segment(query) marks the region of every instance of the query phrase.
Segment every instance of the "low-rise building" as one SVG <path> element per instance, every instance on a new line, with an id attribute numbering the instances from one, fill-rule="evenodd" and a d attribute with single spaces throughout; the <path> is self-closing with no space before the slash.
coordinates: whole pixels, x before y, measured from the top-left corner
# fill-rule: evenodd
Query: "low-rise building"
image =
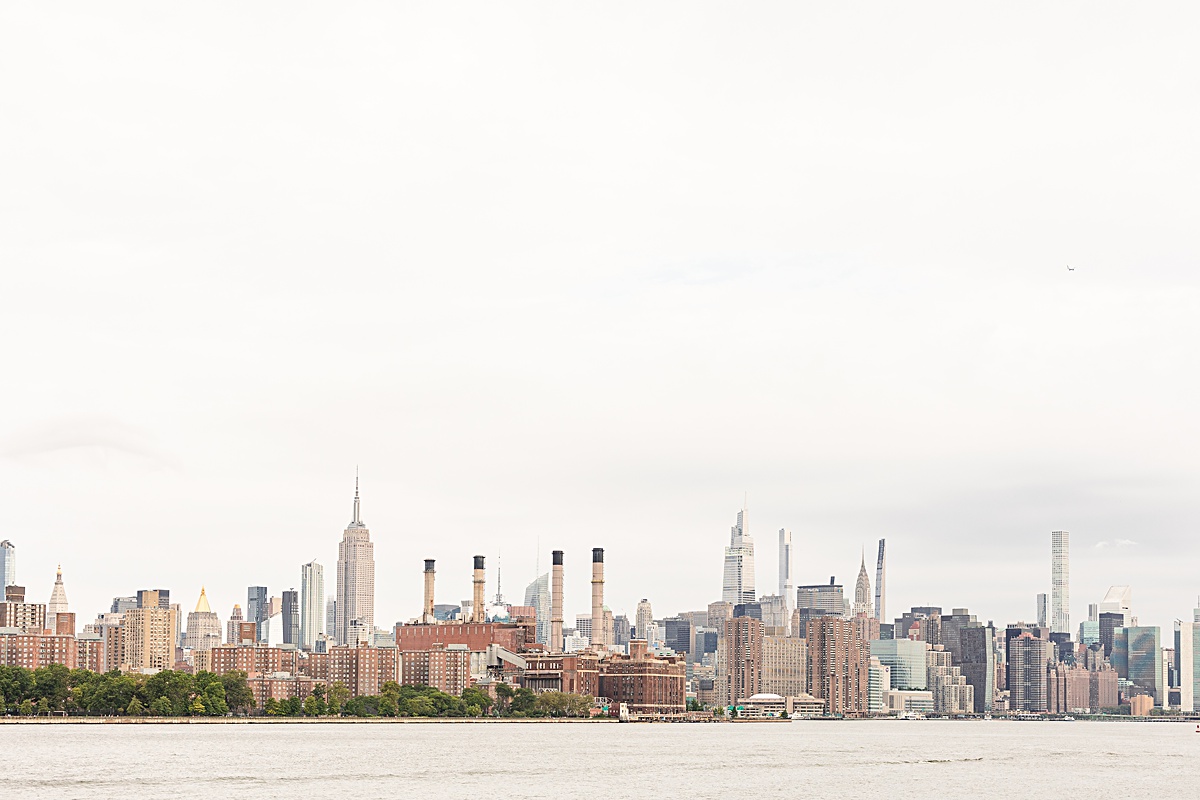
<path id="1" fill-rule="evenodd" d="M 413 651 L 404 651 L 400 653 L 400 683 L 404 685 L 425 685 L 458 697 L 470 683 L 471 663 L 471 654 L 465 645 L 436 645 L 429 650 Z"/>
<path id="2" fill-rule="evenodd" d="M 7 627 L 0 629 L 0 665 L 20 667 L 31 670 L 54 664 L 59 664 L 71 669 L 77 668 L 77 643 L 75 637 L 62 635 L 26 632 L 19 628 Z"/>
<path id="3" fill-rule="evenodd" d="M 645 640 L 630 640 L 630 655 L 614 654 L 601 661 L 599 679 L 600 695 L 608 698 L 614 709 L 624 703 L 631 716 L 682 716 L 686 711 L 686 665 L 682 657 L 655 657 L 648 652 Z"/>

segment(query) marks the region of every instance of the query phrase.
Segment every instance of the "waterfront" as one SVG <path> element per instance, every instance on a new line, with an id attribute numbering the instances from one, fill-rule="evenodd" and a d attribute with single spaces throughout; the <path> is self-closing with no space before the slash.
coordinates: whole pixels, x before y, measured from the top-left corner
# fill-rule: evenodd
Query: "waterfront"
<path id="1" fill-rule="evenodd" d="M 558 799 L 596 793 L 622 799 L 661 793 L 699 798 L 749 797 L 925 798 L 933 792 L 941 798 L 1059 796 L 1083 790 L 1089 798 L 1125 798 L 1150 794 L 1179 798 L 1193 794 L 1200 739 L 1192 725 L 1155 723 L 798 721 L 788 724 L 748 725 L 318 725 L 17 725 L 0 727 L 0 741 L 9 762 L 0 777 L 0 798 L 207 798 L 226 795 L 252 800 L 282 796 L 384 798 L 413 793 L 425 798 L 486 796 Z"/>

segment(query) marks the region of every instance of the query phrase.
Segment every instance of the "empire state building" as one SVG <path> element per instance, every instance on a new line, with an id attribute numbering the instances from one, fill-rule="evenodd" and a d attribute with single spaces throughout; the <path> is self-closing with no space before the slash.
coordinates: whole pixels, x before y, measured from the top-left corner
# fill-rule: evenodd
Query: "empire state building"
<path id="1" fill-rule="evenodd" d="M 357 644 L 358 637 L 371 637 L 374 630 L 374 572 L 373 544 L 369 537 L 369 530 L 361 520 L 358 482 L 356 478 L 353 518 L 345 530 L 339 549 L 336 578 L 336 610 L 334 635 L 339 644 Z"/>

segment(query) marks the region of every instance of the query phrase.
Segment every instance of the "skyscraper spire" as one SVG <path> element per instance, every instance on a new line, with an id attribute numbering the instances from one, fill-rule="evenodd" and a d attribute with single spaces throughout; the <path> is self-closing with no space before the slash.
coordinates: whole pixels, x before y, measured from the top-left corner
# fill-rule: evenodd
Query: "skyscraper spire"
<path id="1" fill-rule="evenodd" d="M 360 514 L 359 480 L 358 468 L 356 465 L 356 483 L 354 503 L 354 511 L 351 526 L 362 526 Z"/>

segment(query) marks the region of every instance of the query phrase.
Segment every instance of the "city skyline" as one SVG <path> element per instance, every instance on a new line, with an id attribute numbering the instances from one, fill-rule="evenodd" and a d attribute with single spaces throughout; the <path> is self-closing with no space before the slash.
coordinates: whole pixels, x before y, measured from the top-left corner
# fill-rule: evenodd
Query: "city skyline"
<path id="1" fill-rule="evenodd" d="M 1078 635 L 1078 629 L 1060 630 L 1054 623 L 1064 617 L 1070 620 L 1069 591 L 1069 551 L 1068 544 L 1069 534 L 1065 531 L 1050 531 L 1053 593 L 1040 592 L 1035 596 L 1038 606 L 1037 613 L 1011 616 L 993 615 L 988 611 L 983 611 L 987 618 L 995 621 L 997 625 L 1003 625 L 1004 621 L 1037 624 L 1053 629 L 1055 633 L 1067 633 L 1073 637 Z M 301 599 L 311 580 L 309 573 L 315 571 L 317 588 L 313 591 L 320 592 L 320 563 L 314 561 L 298 565 L 300 590 L 251 585 L 247 588 L 246 621 L 254 621 L 255 607 L 262 606 L 264 616 L 273 607 L 272 614 L 280 612 L 270 604 L 283 598 L 283 609 L 288 609 L 288 594 L 292 594 L 291 605 L 295 620 L 291 625 L 296 629 L 290 634 L 298 644 L 302 635 L 304 614 Z M 850 598 L 845 598 L 847 607 L 852 616 L 864 612 L 869 616 L 875 617 L 878 612 L 871 601 L 878 597 L 877 586 L 871 586 L 870 574 L 866 570 L 865 545 L 860 554 L 860 570 L 854 584 L 853 603 Z M 1086 599 L 1087 613 L 1079 615 L 1076 619 L 1094 619 L 1096 614 L 1106 609 L 1111 610 L 1115 608 L 1114 593 L 1124 592 L 1120 607 L 1128 609 L 1131 603 L 1131 587 L 1112 583 L 1103 595 L 1097 591 L 1093 603 L 1091 597 Z M 339 548 L 344 551 L 346 534 L 353 533 L 359 538 L 370 535 L 360 516 L 360 497 L 356 479 L 354 507 L 351 523 L 343 533 L 343 541 Z M 61 611 L 66 604 L 61 564 L 56 569 L 56 578 L 48 602 L 47 618 L 51 618 L 51 611 Z M 731 530 L 731 541 L 745 543 L 753 542 L 748 531 L 748 519 L 744 508 L 737 513 L 737 522 Z M 373 621 L 374 626 L 385 630 L 393 624 L 420 618 L 422 614 L 418 611 L 414 614 L 399 613 L 395 620 Z M 374 615 L 374 562 L 370 566 L 371 581 L 369 590 L 359 589 L 364 594 L 357 602 L 366 604 Z M 1144 614 L 1139 614 L 1135 608 L 1134 617 L 1140 619 L 1143 625 L 1157 625 L 1164 629 L 1168 628 L 1171 621 L 1180 617 L 1175 616 L 1163 621 Z M 526 589 L 526 597 L 531 597 L 539 580 L 546 585 L 542 591 L 547 592 L 543 600 L 549 606 L 549 573 L 543 573 Z M 723 564 L 721 594 L 728 589 L 730 548 L 726 546 Z M 790 531 L 779 530 L 780 543 L 779 554 L 781 558 L 792 546 Z M 613 609 L 612 614 L 633 619 L 637 611 L 626 609 L 623 605 Z M 566 616 L 570 618 L 575 616 L 587 617 L 593 607 L 589 604 L 573 614 L 568 604 Z M 695 600 L 690 606 L 683 606 L 667 614 L 682 612 L 692 607 L 703 608 L 708 601 Z M 14 561 L 15 545 L 7 541 L 6 553 L 10 564 Z M 36 602 L 39 595 L 36 587 L 27 587 L 26 592 L 32 602 Z M 441 596 L 435 598 L 435 602 L 457 604 L 451 597 Z M 201 585 L 201 604 L 208 606 L 205 586 Z M 771 594 L 770 590 L 764 589 L 755 596 L 754 601 Z M 945 602 L 944 598 L 936 601 L 946 607 L 961 607 L 957 604 Z M 81 625 L 86 622 L 91 611 L 84 608 Z M 499 581 L 498 569 L 494 576 L 489 575 L 485 578 L 489 583 L 493 580 Z M 320 627 L 326 627 L 325 613 L 322 608 Z M 589 578 L 589 595 L 594 599 L 592 587 L 595 581 Z M 780 583 L 784 580 L 782 565 L 778 564 Z M 593 562 L 596 557 L 603 559 L 603 554 L 597 556 L 598 550 L 592 548 Z M 570 592 L 572 581 L 567 579 L 567 597 L 574 593 Z M 337 638 L 337 630 L 327 631 L 332 640 Z M 228 615 L 222 611 L 219 615 L 223 624 Z M 793 595 L 790 599 L 790 605 L 794 607 L 797 599 Z M 630 603 L 632 609 L 640 608 L 641 603 Z M 606 595 L 604 601 L 606 609 L 610 607 L 609 600 Z M 79 613 L 82 609 L 72 606 L 73 613 Z M 548 625 L 547 620 L 539 625 L 539 630 Z M 291 588 L 297 581 L 285 582 Z M 1068 605 L 1060 609 L 1060 600 Z M 474 572 L 477 580 L 480 573 L 476 568 Z M 882 622 L 891 622 L 889 618 L 882 618 Z M 841 583 L 850 585 L 844 577 Z M 315 600 L 320 598 L 315 595 L 311 595 Z M 488 594 L 485 584 L 484 595 Z M 349 626 L 349 619 L 343 623 Z M 158 582 L 166 586 L 165 581 Z M 641 602 L 646 602 L 647 598 L 643 598 Z M 277 633 L 273 638 L 280 638 Z M 265 637 L 265 632 L 259 635 Z"/>

